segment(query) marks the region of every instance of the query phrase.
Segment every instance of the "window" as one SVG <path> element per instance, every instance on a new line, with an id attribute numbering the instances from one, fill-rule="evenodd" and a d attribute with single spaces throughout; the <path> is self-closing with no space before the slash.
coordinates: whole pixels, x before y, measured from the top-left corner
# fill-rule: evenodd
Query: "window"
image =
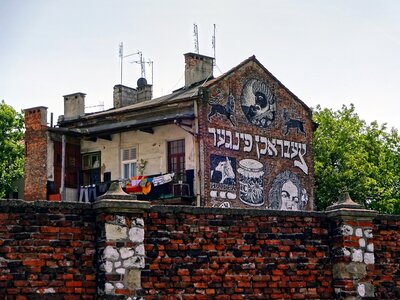
<path id="1" fill-rule="evenodd" d="M 124 149 L 122 150 L 121 163 L 122 167 L 121 168 L 122 172 L 121 176 L 123 177 L 121 178 L 127 179 L 129 178 L 137 175 L 137 161 L 136 148 L 130 148 L 128 149 Z"/>
<path id="2" fill-rule="evenodd" d="M 82 156 L 82 170 L 86 170 L 95 169 L 100 167 L 100 152 L 96 152 L 92 153 L 84 154 Z"/>
<path id="3" fill-rule="evenodd" d="M 100 176 L 101 156 L 101 152 L 94 152 L 90 153 L 82 154 L 82 185 L 96 184 L 100 183 Z M 68 162 L 71 163 L 73 162 Z"/>
<path id="4" fill-rule="evenodd" d="M 186 181 L 185 174 L 185 140 L 184 139 L 180 140 L 172 141 L 168 142 L 168 171 L 169 173 L 174 172 L 176 181 L 181 181 L 185 182 Z"/>

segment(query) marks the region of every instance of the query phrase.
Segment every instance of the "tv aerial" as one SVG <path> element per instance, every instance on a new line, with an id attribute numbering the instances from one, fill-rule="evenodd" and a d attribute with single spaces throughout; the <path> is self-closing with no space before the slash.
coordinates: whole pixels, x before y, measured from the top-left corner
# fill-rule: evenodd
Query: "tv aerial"
<path id="1" fill-rule="evenodd" d="M 199 53 L 199 44 L 198 31 L 198 27 L 196 23 L 194 23 L 194 41 L 195 51 L 198 55 Z"/>
<path id="2" fill-rule="evenodd" d="M 147 62 L 143 56 L 143 55 L 142 51 L 137 51 L 137 52 L 126 55 L 124 55 L 123 42 L 121 42 L 119 46 L 120 69 L 120 81 L 122 86 L 123 78 L 123 62 L 124 58 L 130 57 L 135 55 L 139 55 L 139 60 L 133 61 L 129 63 L 135 63 L 140 64 L 141 68 L 141 78 L 145 78 L 146 76 L 145 65 L 147 64 L 151 66 L 152 80 L 152 85 L 153 83 L 153 61 L 149 60 Z"/>

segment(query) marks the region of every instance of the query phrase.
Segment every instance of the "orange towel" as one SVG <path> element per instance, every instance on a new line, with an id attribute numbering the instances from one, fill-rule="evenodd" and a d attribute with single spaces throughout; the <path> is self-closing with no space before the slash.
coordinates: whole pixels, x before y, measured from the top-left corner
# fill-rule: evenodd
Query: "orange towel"
<path id="1" fill-rule="evenodd" d="M 151 182 L 147 182 L 144 187 L 143 185 L 142 188 L 142 193 L 145 195 L 149 194 L 151 190 Z"/>

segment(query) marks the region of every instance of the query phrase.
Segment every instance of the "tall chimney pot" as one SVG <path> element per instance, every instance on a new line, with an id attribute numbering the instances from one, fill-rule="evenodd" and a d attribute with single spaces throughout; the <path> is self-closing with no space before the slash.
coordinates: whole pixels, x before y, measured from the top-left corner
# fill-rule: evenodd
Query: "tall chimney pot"
<path id="1" fill-rule="evenodd" d="M 185 59 L 185 87 L 188 87 L 192 85 L 201 81 L 204 81 L 209 78 L 213 78 L 213 59 L 214 58 L 194 53 L 184 53 Z"/>
<path id="2" fill-rule="evenodd" d="M 64 97 L 64 120 L 69 120 L 76 119 L 82 116 L 84 116 L 85 112 L 85 98 L 86 94 L 79 92 L 77 93 L 62 96 Z"/>

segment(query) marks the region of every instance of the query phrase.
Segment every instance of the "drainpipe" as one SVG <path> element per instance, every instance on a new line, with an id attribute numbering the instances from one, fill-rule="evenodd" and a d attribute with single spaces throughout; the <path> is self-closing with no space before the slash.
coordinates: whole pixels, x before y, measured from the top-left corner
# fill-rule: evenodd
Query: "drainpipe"
<path id="1" fill-rule="evenodd" d="M 118 173 L 116 178 L 122 179 L 122 133 L 119 133 L 119 139 L 118 156 Z M 118 181 L 121 182 L 121 180 Z"/>
<path id="2" fill-rule="evenodd" d="M 201 206 L 200 177 L 200 153 L 199 136 L 198 138 L 199 133 L 198 112 L 197 102 L 195 99 L 193 102 L 194 107 L 195 121 L 194 144 L 194 152 L 196 161 L 195 180 L 196 203 L 196 206 Z"/>
<path id="3" fill-rule="evenodd" d="M 64 201 L 65 201 L 65 189 L 64 185 L 65 185 L 64 181 L 65 177 L 65 158 L 66 140 L 66 136 L 64 135 L 62 135 L 62 156 L 61 175 L 61 181 L 60 188 L 61 200 Z"/>

